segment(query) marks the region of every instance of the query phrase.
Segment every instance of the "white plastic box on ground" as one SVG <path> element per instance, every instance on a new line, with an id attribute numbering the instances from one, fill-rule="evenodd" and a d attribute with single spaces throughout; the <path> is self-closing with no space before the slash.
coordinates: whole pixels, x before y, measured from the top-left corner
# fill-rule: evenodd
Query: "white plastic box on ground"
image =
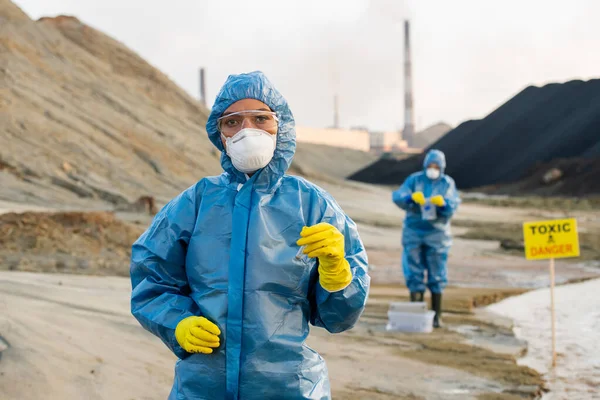
<path id="1" fill-rule="evenodd" d="M 388 323 L 385 330 L 392 331 L 406 332 L 427 333 L 433 332 L 433 319 L 436 313 L 432 311 L 428 311 L 421 313 L 397 311 L 390 310 L 388 313 Z"/>

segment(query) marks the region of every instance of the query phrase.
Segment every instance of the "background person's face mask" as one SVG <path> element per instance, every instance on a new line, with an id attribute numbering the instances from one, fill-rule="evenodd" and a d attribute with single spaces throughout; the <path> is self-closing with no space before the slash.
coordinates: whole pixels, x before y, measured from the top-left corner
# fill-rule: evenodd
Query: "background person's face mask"
<path id="1" fill-rule="evenodd" d="M 438 179 L 441 173 L 440 170 L 439 170 L 435 168 L 427 168 L 426 171 L 426 175 L 429 179 L 434 180 Z"/>
<path id="2" fill-rule="evenodd" d="M 270 162 L 273 157 L 276 145 L 276 135 L 272 135 L 265 131 L 258 129 L 250 128 L 246 128 L 241 130 L 232 137 L 228 137 L 222 136 L 226 144 L 226 153 L 231 159 L 234 167 L 239 171 L 243 173 L 252 173 L 266 166 Z"/>

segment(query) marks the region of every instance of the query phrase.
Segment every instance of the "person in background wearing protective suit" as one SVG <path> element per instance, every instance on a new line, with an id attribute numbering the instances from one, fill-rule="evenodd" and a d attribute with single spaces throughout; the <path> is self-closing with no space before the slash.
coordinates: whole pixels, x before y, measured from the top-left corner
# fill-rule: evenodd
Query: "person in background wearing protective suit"
<path id="1" fill-rule="evenodd" d="M 446 162 L 444 153 L 438 150 L 432 150 L 427 153 L 424 162 L 424 171 L 414 173 L 408 177 L 398 190 L 394 192 L 392 197 L 395 204 L 406 211 L 402 237 L 403 253 L 402 261 L 404 275 L 410 294 L 411 301 L 423 301 L 425 289 L 424 278 L 427 270 L 427 285 L 432 295 L 432 308 L 435 312 L 434 327 L 441 327 L 442 292 L 447 284 L 447 265 L 448 253 L 452 243 L 450 228 L 450 220 L 457 209 L 460 199 L 453 179 L 444 173 Z"/>
<path id="2" fill-rule="evenodd" d="M 229 76 L 217 97 L 206 125 L 209 139 L 222 152 L 221 163 L 224 171 L 220 176 L 204 178 L 172 200 L 158 213 L 150 226 L 132 247 L 131 278 L 132 283 L 131 310 L 142 326 L 160 338 L 177 357 L 174 382 L 169 400 L 193 399 L 331 399 L 330 387 L 325 360 L 305 344 L 309 331 L 309 323 L 335 333 L 346 331 L 354 326 L 364 309 L 370 284 L 367 256 L 355 224 L 328 193 L 300 177 L 286 175 L 296 148 L 294 119 L 286 101 L 261 72 Z"/>

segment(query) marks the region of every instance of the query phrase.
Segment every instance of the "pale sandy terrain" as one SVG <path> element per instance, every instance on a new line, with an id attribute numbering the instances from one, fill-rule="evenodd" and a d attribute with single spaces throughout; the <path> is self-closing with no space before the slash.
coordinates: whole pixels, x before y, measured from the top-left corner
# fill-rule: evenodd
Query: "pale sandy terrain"
<path id="1" fill-rule="evenodd" d="M 172 382 L 175 358 L 158 339 L 142 329 L 129 312 L 130 283 L 128 279 L 116 277 L 94 277 L 0 271 L 0 329 L 10 346 L 4 353 L 0 365 L 0 398 L 8 400 L 67 399 L 166 399 Z M 373 337 L 369 331 L 373 329 L 381 331 L 384 321 L 373 322 L 366 319 L 351 334 L 334 336 L 314 328 L 308 343 L 324 355 L 329 366 L 335 398 L 354 399 L 371 399 L 406 398 L 417 394 L 427 399 L 468 399 L 479 393 L 503 390 L 503 384 L 453 368 L 437 366 L 398 356 L 393 349 L 411 350 L 419 348 L 418 344 L 389 335 L 385 337 Z"/>
<path id="2" fill-rule="evenodd" d="M 0 398 L 9 400 L 48 399 L 165 399 L 171 385 L 175 358 L 158 339 L 142 329 L 129 313 L 130 281 L 126 278 L 81 276 L 0 271 L 0 332 L 10 345 L 0 361 Z M 462 343 L 474 344 L 513 354 L 522 352 L 522 344 L 514 343 L 509 331 L 483 321 L 479 316 L 468 317 L 460 304 L 472 302 L 473 292 L 450 291 L 448 295 L 447 317 L 448 329 L 426 336 L 395 335 L 385 333 L 385 312 L 390 301 L 407 298 L 400 266 L 400 244 L 402 215 L 389 200 L 389 190 L 361 185 L 325 182 L 324 186 L 330 191 L 357 222 L 371 260 L 374 286 L 366 313 L 357 327 L 347 334 L 333 336 L 314 328 L 308 343 L 322 353 L 328 362 L 335 399 L 474 399 L 483 394 L 517 390 L 525 398 L 538 387 L 517 370 L 514 381 L 503 381 L 504 372 L 494 367 L 496 360 L 485 364 L 491 369 L 486 372 L 470 369 L 469 352 L 456 355 L 431 346 L 443 342 L 450 349 Z M 456 239 L 450 262 L 450 276 L 452 285 L 491 288 L 486 291 L 493 298 L 496 288 L 543 286 L 547 282 L 546 263 L 527 263 L 522 257 L 500 253 L 496 242 Z M 499 214 L 515 220 L 532 217 L 532 211 L 504 209 L 464 204 L 456 219 L 497 220 Z M 600 269 L 571 263 L 557 263 L 558 282 L 599 275 Z M 150 217 L 137 214 L 118 214 L 124 218 L 147 224 Z M 25 211 L 14 204 L 3 204 L 0 208 Z M 480 355 L 473 353 L 476 357 L 494 357 L 491 352 Z M 440 364 L 437 357 L 446 357 Z M 466 228 L 455 228 L 458 233 Z"/>
<path id="3" fill-rule="evenodd" d="M 3 272 L 0 276 L 0 287 L 1 297 L 0 329 L 11 347 L 4 352 L 0 366 L 0 398 L 17 400 L 56 399 L 166 399 L 172 381 L 172 370 L 175 358 L 158 339 L 142 329 L 129 312 L 129 280 L 122 278 L 113 278 L 70 276 Z"/>

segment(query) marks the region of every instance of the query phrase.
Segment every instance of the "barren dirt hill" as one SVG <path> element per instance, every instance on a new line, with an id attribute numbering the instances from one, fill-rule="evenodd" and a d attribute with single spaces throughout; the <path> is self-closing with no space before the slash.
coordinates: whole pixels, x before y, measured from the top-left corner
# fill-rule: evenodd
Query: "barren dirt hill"
<path id="1" fill-rule="evenodd" d="M 125 199 L 132 200 L 142 195 L 171 195 L 204 175 L 218 173 L 220 168 L 203 128 L 208 112 L 163 74 L 118 42 L 72 17 L 45 18 L 34 22 L 8 0 L 0 0 L 0 48 L 2 63 L 0 68 L 2 117 L 0 124 L 0 184 L 3 188 L 1 196 L 6 199 L 32 202 L 49 201 L 78 202 L 78 199 L 100 198 L 115 203 Z"/>
<path id="2" fill-rule="evenodd" d="M 0 187 L 0 200 L 70 207 L 77 205 L 88 208 L 93 204 L 102 205 L 132 202 L 142 196 L 155 196 L 160 204 L 204 176 L 221 173 L 219 154 L 206 137 L 205 126 L 208 110 L 176 85 L 166 76 L 124 45 L 73 17 L 63 16 L 33 21 L 9 0 L 0 0 Z M 291 172 L 312 175 L 315 171 L 325 176 L 333 168 L 331 176 L 341 178 L 363 167 L 372 161 L 368 154 L 331 148 L 314 149 L 303 144 Z"/>

